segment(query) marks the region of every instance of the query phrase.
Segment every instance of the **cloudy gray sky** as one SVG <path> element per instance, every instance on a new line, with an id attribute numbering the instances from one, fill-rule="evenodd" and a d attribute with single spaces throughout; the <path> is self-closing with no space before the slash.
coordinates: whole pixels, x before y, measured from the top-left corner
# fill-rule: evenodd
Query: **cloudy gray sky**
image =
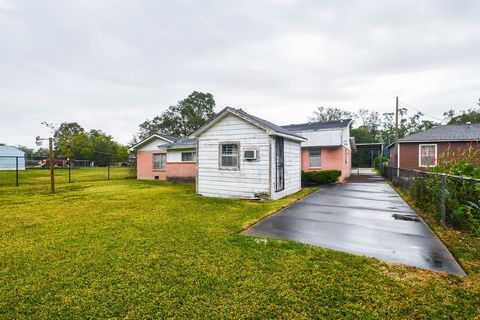
<path id="1" fill-rule="evenodd" d="M 0 142 L 33 146 L 35 136 L 49 133 L 39 122 L 77 121 L 87 129 L 99 128 L 114 136 L 120 142 L 127 143 L 141 122 L 158 114 L 194 90 L 213 93 L 219 110 L 225 106 L 241 107 L 251 113 L 279 124 L 286 124 L 306 121 L 317 106 L 335 106 L 353 110 L 364 107 L 384 113 L 393 110 L 395 96 L 431 115 L 438 117 L 447 109 L 472 107 L 480 96 L 480 1 L 417 1 L 302 1 L 224 0 L 188 1 L 98 0 L 86 1 L 0 0 Z"/>

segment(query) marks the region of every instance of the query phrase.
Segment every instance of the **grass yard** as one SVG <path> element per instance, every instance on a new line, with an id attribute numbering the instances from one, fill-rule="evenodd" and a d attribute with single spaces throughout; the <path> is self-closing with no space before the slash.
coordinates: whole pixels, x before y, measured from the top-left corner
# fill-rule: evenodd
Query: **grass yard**
<path id="1" fill-rule="evenodd" d="M 108 176 L 108 171 L 107 167 L 93 167 L 91 168 L 77 168 L 71 170 L 71 178 L 72 182 L 96 181 L 101 180 L 107 180 Z M 46 169 L 27 169 L 19 172 L 19 186 L 40 184 L 49 185 L 50 183 L 50 172 L 48 168 Z M 16 171 L 0 171 L 0 186 L 15 186 L 16 180 Z M 125 167 L 110 167 L 110 179 L 121 179 L 130 177 L 129 169 Z M 68 178 L 69 172 L 67 168 L 57 168 L 55 171 L 55 177 L 56 183 L 68 183 Z"/>
<path id="2" fill-rule="evenodd" d="M 0 187 L 0 318 L 206 318 L 282 318 L 286 319 L 319 318 L 406 318 L 425 319 L 448 318 L 480 318 L 480 279 L 478 269 L 467 269 L 469 276 L 459 277 L 384 263 L 377 260 L 281 240 L 263 240 L 239 235 L 240 231 L 248 225 L 287 204 L 308 191 L 278 201 L 262 202 L 196 197 L 193 185 L 176 185 L 155 181 L 124 180 L 120 180 L 59 184 L 57 194 L 50 195 L 44 186 Z"/>

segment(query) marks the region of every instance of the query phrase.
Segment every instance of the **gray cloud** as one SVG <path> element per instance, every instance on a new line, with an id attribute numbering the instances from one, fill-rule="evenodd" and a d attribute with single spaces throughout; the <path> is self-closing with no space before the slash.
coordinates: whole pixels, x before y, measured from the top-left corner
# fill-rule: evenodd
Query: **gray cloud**
<path id="1" fill-rule="evenodd" d="M 46 133 L 40 122 L 77 121 L 85 127 L 103 129 L 125 144 L 135 132 L 140 122 L 157 114 L 194 90 L 208 91 L 215 95 L 219 109 L 225 105 L 238 106 L 280 124 L 305 121 L 319 105 L 332 105 L 355 110 L 361 107 L 382 111 L 392 109 L 395 95 L 432 115 L 441 116 L 442 112 L 453 107 L 471 107 L 480 94 L 480 25 L 478 21 L 479 1 L 185 1 L 0 1 L 0 143 L 33 145 L 33 136 Z"/>

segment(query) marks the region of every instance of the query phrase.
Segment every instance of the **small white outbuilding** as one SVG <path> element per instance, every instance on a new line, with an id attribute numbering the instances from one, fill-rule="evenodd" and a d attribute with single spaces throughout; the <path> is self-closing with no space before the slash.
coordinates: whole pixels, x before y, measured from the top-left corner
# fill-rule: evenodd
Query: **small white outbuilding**
<path id="1" fill-rule="evenodd" d="M 25 170 L 25 153 L 17 148 L 12 146 L 0 145 L 0 170 L 16 170 L 17 166 L 17 160 L 18 162 L 18 170 Z"/>
<path id="2" fill-rule="evenodd" d="M 252 199 L 264 198 L 277 199 L 299 191 L 301 187 L 301 142 L 306 139 L 281 127 L 240 110 L 226 107 L 192 135 L 198 139 L 197 154 L 197 193 L 205 196 Z"/>

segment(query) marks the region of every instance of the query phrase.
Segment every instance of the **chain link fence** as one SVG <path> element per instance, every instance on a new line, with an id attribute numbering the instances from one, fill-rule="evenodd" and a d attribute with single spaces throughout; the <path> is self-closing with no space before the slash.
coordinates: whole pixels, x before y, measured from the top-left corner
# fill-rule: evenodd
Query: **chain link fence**
<path id="1" fill-rule="evenodd" d="M 399 188 L 412 199 L 415 205 L 426 212 L 433 213 L 443 226 L 449 225 L 454 227 L 471 231 L 475 233 L 480 232 L 480 179 L 433 172 L 387 166 L 381 166 L 381 174 L 395 186 Z"/>
<path id="2" fill-rule="evenodd" d="M 114 158 L 102 159 L 101 163 L 97 163 L 97 159 L 80 159 L 54 158 L 54 171 L 55 183 L 66 183 L 118 179 L 135 178 L 135 163 L 132 161 L 120 161 Z M 0 156 L 0 186 L 16 186 L 33 185 L 50 184 L 50 159 L 47 157 L 29 158 L 18 156 Z"/>

